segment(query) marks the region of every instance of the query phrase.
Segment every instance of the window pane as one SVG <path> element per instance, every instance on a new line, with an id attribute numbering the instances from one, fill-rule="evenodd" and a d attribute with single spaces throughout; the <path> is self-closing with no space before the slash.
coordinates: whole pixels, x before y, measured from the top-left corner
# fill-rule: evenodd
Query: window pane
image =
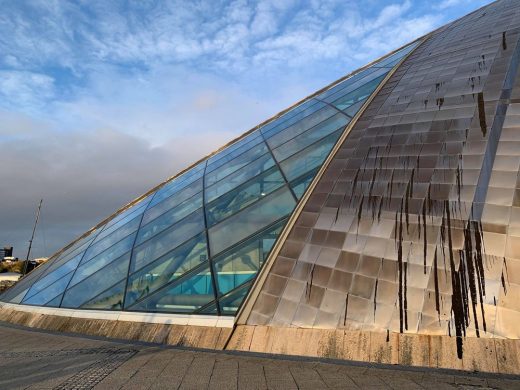
<path id="1" fill-rule="evenodd" d="M 156 236 L 134 248 L 131 268 L 132 272 L 143 267 L 196 235 L 205 229 L 204 222 L 204 218 L 201 208 L 187 217 Z"/>
<path id="2" fill-rule="evenodd" d="M 194 211 L 202 207 L 202 191 L 184 202 L 163 214 L 157 218 L 146 224 L 143 224 L 139 230 L 136 245 L 141 243 L 170 227 L 184 218 Z"/>
<path id="3" fill-rule="evenodd" d="M 369 76 L 380 69 L 374 67 L 370 67 L 360 72 L 337 84 L 329 89 L 325 91 L 316 98 L 323 100 L 329 101 L 328 97 L 339 93 L 339 95 L 349 92 L 342 92 L 347 89 L 351 90 L 356 88 L 356 86 L 363 85 L 364 81 L 359 82 L 359 80 L 369 78 L 374 78 L 371 76 Z"/>
<path id="4" fill-rule="evenodd" d="M 88 262 L 79 266 L 71 282 L 71 286 L 74 285 L 113 261 L 127 261 L 125 257 L 129 256 L 129 252 L 135 239 L 135 234 L 132 234 L 98 255 Z"/>
<path id="5" fill-rule="evenodd" d="M 238 186 L 253 177 L 254 177 L 275 165 L 270 153 L 266 153 L 258 159 L 253 161 L 239 170 L 229 175 L 213 185 L 207 188 L 205 194 L 207 203 Z"/>
<path id="6" fill-rule="evenodd" d="M 310 115 L 322 108 L 326 106 L 324 103 L 313 99 L 310 99 L 280 117 L 267 124 L 260 129 L 266 138 L 268 138 L 292 125 L 297 122 Z"/>
<path id="7" fill-rule="evenodd" d="M 34 295 L 30 298 L 24 300 L 21 302 L 25 304 L 38 305 L 43 305 L 50 301 L 59 295 L 62 294 L 66 287 L 72 276 L 73 272 L 71 272 L 64 276 L 38 293 Z"/>
<path id="8" fill-rule="evenodd" d="M 95 297 L 126 277 L 128 271 L 129 255 L 125 255 L 110 264 L 72 287 L 69 287 L 65 293 L 61 307 L 75 308 Z"/>
<path id="9" fill-rule="evenodd" d="M 165 199 L 161 202 L 150 208 L 146 211 L 143 217 L 142 224 L 144 225 L 161 215 L 165 212 L 180 204 L 188 199 L 190 199 L 198 193 L 202 191 L 202 178 L 192 183 L 181 191 L 177 192 L 176 194 Z"/>
<path id="10" fill-rule="evenodd" d="M 219 302 L 221 313 L 227 315 L 231 315 L 235 314 L 238 309 L 243 301 L 249 290 L 252 282 L 250 282 L 245 284 L 241 287 L 232 293 L 227 296 L 220 299 Z"/>
<path id="11" fill-rule="evenodd" d="M 339 113 L 335 115 L 305 132 L 285 143 L 273 150 L 273 154 L 278 161 L 281 161 L 328 135 L 339 129 L 343 129 L 348 122 L 348 120 L 345 115 Z"/>
<path id="12" fill-rule="evenodd" d="M 150 203 L 150 208 L 167 198 L 180 191 L 186 187 L 191 185 L 203 176 L 206 161 L 203 161 L 195 167 L 191 169 L 187 172 L 180 176 L 174 179 L 159 189 L 155 195 Z"/>
<path id="13" fill-rule="evenodd" d="M 380 83 L 386 75 L 386 73 L 355 90 L 349 93 L 344 96 L 340 97 L 332 103 L 339 109 L 343 110 L 361 101 L 366 99 L 375 89 Z"/>
<path id="14" fill-rule="evenodd" d="M 205 181 L 206 188 L 213 184 L 235 171 L 248 164 L 259 157 L 268 152 L 267 146 L 262 142 L 251 149 L 232 160 L 223 166 L 211 172 L 205 174 Z"/>
<path id="15" fill-rule="evenodd" d="M 319 167 L 330 152 L 332 148 L 341 134 L 342 130 L 340 130 L 303 150 L 297 154 L 282 162 L 280 165 L 288 180 L 292 180 L 317 167 Z"/>
<path id="16" fill-rule="evenodd" d="M 209 162 L 206 171 L 208 173 L 227 163 L 238 156 L 262 142 L 263 138 L 259 132 L 255 132 L 255 136 L 251 138 L 243 139 L 234 144 L 235 147 L 231 150 L 227 149 L 215 155 L 213 160 Z"/>
<path id="17" fill-rule="evenodd" d="M 121 310 L 124 291 L 125 285 L 125 281 L 122 281 L 96 297 L 85 303 L 80 308 L 87 309 L 100 309 Z"/>
<path id="18" fill-rule="evenodd" d="M 129 308 L 133 310 L 153 311 L 183 313 L 181 312 L 192 312 L 214 300 L 214 292 L 212 284 L 210 271 L 208 265 L 198 273 L 176 284 L 175 286 L 157 291 L 154 295 Z"/>
<path id="19" fill-rule="evenodd" d="M 209 166 L 222 158 L 227 156 L 232 153 L 234 153 L 239 149 L 243 148 L 247 144 L 251 142 L 256 142 L 260 134 L 258 131 L 254 131 L 231 145 L 230 145 L 223 150 L 208 158 L 208 166 Z M 245 150 L 249 148 L 243 149 Z M 237 155 L 241 153 L 237 153 Z"/>
<path id="20" fill-rule="evenodd" d="M 279 133 L 275 134 L 271 138 L 267 139 L 267 142 L 272 149 L 273 149 L 313 127 L 319 123 L 329 118 L 337 113 L 338 111 L 328 106 L 326 106 L 317 112 L 309 116 L 303 120 L 298 122 Z"/>
<path id="21" fill-rule="evenodd" d="M 79 263 L 83 255 L 81 252 L 72 259 L 55 270 L 42 278 L 32 285 L 26 297 L 29 298 L 46 287 L 55 282 L 62 277 L 72 271 L 75 270 Z"/>
<path id="22" fill-rule="evenodd" d="M 300 200 L 303 195 L 312 181 L 316 174 L 319 168 L 315 168 L 310 172 L 291 182 L 291 187 L 296 196 L 297 196 Z"/>
<path id="23" fill-rule="evenodd" d="M 141 217 L 136 217 L 131 221 L 114 232 L 110 235 L 100 240 L 96 239 L 92 245 L 88 248 L 82 260 L 81 259 L 81 264 L 85 264 L 98 255 L 120 241 L 124 238 L 135 232 L 138 228 L 140 223 Z"/>
<path id="24" fill-rule="evenodd" d="M 289 214 L 294 208 L 296 203 L 292 195 L 286 186 L 280 189 L 249 207 L 209 229 L 209 234 L 211 253 L 214 255 L 236 243 Z"/>
<path id="25" fill-rule="evenodd" d="M 208 257 L 206 243 L 205 234 L 201 234 L 158 259 L 148 266 L 137 272 L 129 276 L 127 294 L 125 303 L 126 307 L 131 305 L 138 300 L 155 291 L 159 288 L 173 281 L 195 267 L 207 261 Z"/>
<path id="26" fill-rule="evenodd" d="M 146 208 L 147 204 L 143 204 L 138 207 L 128 210 L 124 214 L 119 220 L 113 223 L 109 223 L 106 228 L 101 231 L 97 238 L 96 236 L 96 241 L 99 241 L 127 223 L 127 222 L 132 221 L 135 217 L 139 216 L 143 213 Z"/>
<path id="27" fill-rule="evenodd" d="M 286 222 L 284 219 L 282 222 L 278 223 L 273 227 L 250 239 L 240 247 L 218 257 L 213 259 L 219 293 L 219 295 L 223 295 L 249 280 L 255 277 L 268 255 L 278 236 Z"/>
<path id="28" fill-rule="evenodd" d="M 274 167 L 269 170 L 245 183 L 241 186 L 215 200 L 206 207 L 208 227 L 214 225 L 225 218 L 234 214 L 256 201 L 262 198 L 275 190 L 285 184 L 283 177 L 277 167 Z"/>

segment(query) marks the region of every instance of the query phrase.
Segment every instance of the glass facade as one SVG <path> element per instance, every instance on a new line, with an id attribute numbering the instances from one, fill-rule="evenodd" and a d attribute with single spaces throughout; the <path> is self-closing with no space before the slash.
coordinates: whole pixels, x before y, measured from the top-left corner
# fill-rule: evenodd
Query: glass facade
<path id="1" fill-rule="evenodd" d="M 399 60 L 415 47 L 415 43 L 333 85 L 325 91 L 306 100 L 164 184 L 151 194 L 120 213 L 53 258 L 0 299 L 12 302 L 55 307 L 156 312 L 232 315 L 236 312 L 288 219 L 310 183 L 355 114 Z"/>

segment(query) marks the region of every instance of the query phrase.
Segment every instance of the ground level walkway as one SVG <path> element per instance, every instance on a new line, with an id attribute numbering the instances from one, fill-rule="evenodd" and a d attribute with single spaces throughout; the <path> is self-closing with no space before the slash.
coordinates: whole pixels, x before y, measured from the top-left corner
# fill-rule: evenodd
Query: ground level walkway
<path id="1" fill-rule="evenodd" d="M 420 369 L 303 358 L 291 358 L 243 353 L 216 352 L 186 349 L 62 334 L 26 328 L 0 323 L 0 389 L 285 389 L 454 389 L 520 389 L 520 377 L 503 376 L 442 370 Z"/>

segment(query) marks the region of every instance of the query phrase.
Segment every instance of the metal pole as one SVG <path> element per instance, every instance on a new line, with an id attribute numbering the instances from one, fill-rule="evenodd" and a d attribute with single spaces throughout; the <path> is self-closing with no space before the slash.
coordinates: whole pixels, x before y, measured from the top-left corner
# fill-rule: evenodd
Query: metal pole
<path id="1" fill-rule="evenodd" d="M 25 263 L 23 269 L 22 277 L 26 274 L 28 265 L 29 258 L 31 250 L 32 244 L 34 238 L 35 232 L 40 215 L 41 208 L 43 200 L 44 199 L 40 199 L 39 206 L 38 205 L 36 217 L 32 232 L 31 238 L 29 241 L 29 245 Z"/>

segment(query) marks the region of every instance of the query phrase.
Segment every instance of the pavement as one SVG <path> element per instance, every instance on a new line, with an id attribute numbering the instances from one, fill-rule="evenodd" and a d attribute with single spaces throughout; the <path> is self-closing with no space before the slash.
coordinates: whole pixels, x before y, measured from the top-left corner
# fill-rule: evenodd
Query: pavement
<path id="1" fill-rule="evenodd" d="M 22 327 L 0 322 L 0 389 L 225 389 L 432 389 L 520 389 L 520 376 L 507 376 L 503 375 L 417 368 L 320 359 L 265 355 L 242 352 L 230 352 L 198 350 L 136 342 L 115 340 L 52 332 Z"/>

